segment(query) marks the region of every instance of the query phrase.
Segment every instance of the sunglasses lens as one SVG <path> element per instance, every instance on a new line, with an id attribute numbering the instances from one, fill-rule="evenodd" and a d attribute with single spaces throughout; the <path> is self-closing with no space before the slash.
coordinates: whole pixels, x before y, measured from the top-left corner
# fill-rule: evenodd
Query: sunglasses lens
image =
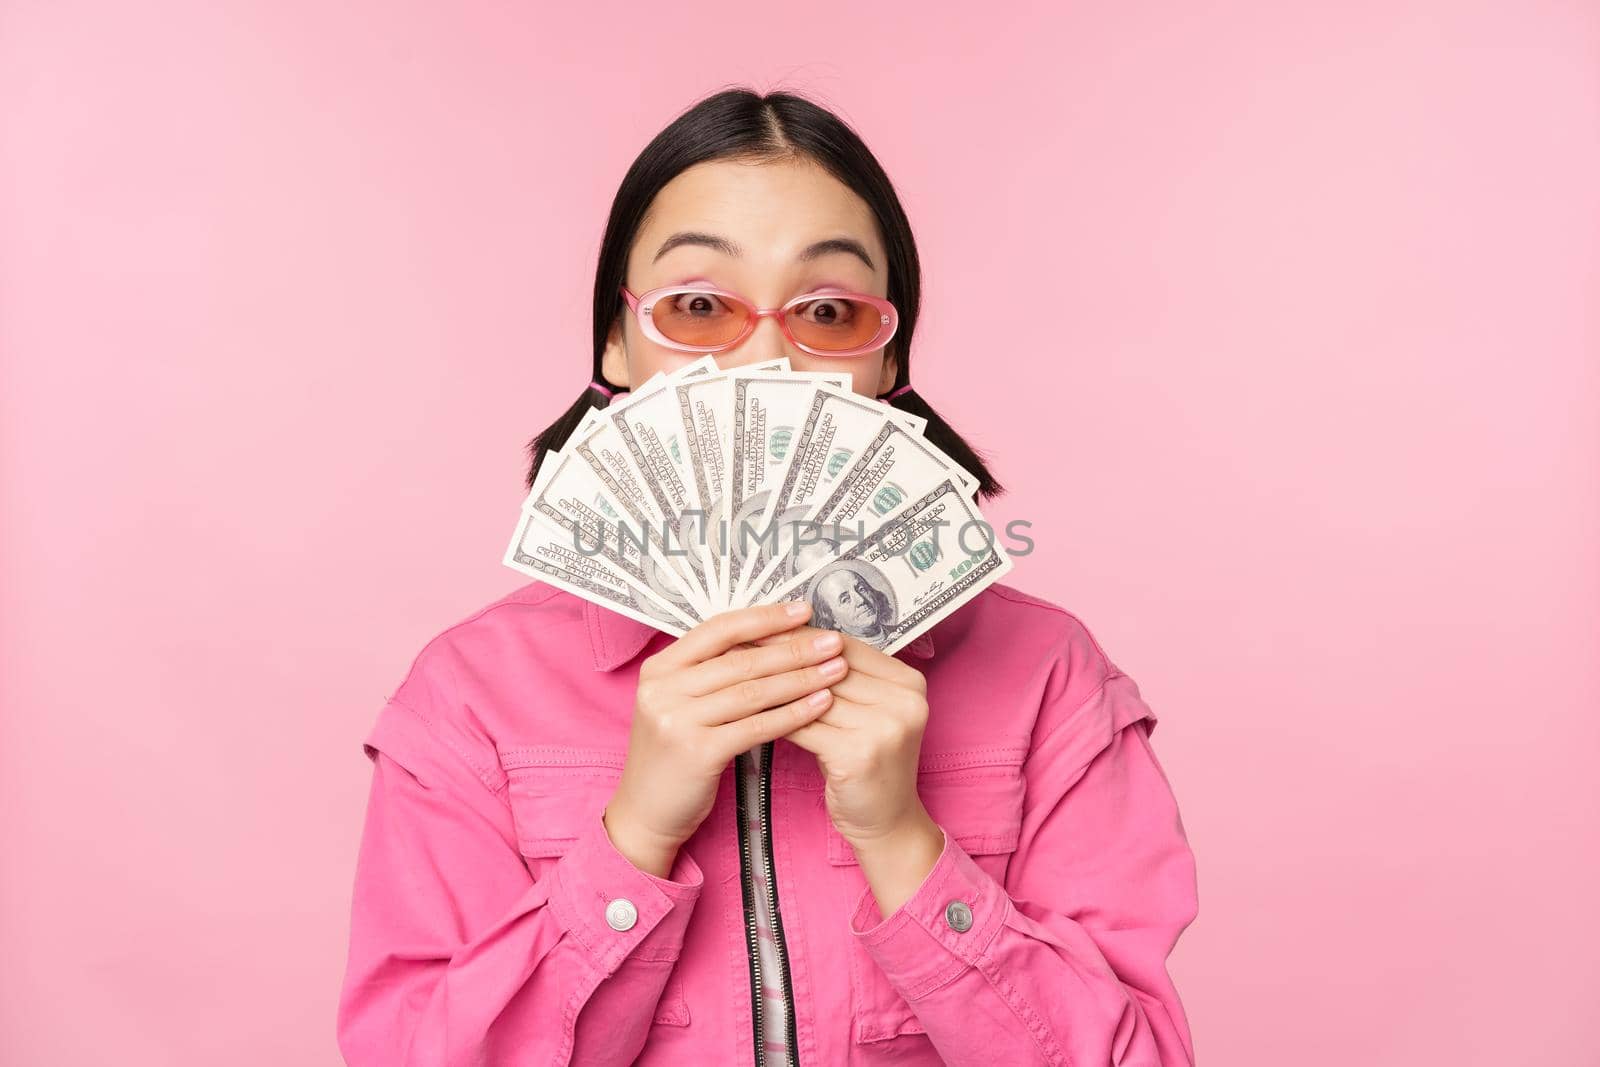
<path id="1" fill-rule="evenodd" d="M 787 320 L 790 331 L 799 342 L 822 351 L 845 351 L 864 347 L 887 328 L 882 312 L 870 303 L 842 296 L 823 295 L 790 307 Z"/>
<path id="2" fill-rule="evenodd" d="M 712 293 L 702 292 L 683 292 L 662 297 L 655 302 L 650 312 L 651 319 L 664 336 L 677 343 L 700 347 L 709 347 L 727 344 L 743 332 L 749 313 L 743 305 Z"/>

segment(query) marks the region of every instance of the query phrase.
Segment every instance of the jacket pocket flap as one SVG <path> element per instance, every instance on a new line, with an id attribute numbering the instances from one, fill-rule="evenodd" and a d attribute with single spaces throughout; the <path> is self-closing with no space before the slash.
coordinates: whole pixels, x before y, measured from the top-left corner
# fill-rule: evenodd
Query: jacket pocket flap
<path id="1" fill-rule="evenodd" d="M 1027 752 L 1017 748 L 987 748 L 943 753 L 922 759 L 918 774 L 918 793 L 931 818 L 971 855 L 1014 853 L 1019 842 L 1025 785 L 1021 764 Z M 827 828 L 828 860 L 835 865 L 858 865 L 854 850 L 830 822 Z"/>
<path id="2" fill-rule="evenodd" d="M 559 856 L 568 851 L 582 829 L 600 815 L 616 788 L 626 754 L 607 750 L 547 746 L 505 750 L 499 758 L 508 779 L 508 793 L 521 854 L 530 858 Z"/>

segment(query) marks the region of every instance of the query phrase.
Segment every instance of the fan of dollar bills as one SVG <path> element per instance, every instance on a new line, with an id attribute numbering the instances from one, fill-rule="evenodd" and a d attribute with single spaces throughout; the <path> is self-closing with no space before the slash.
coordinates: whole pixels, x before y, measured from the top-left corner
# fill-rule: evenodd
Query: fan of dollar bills
<path id="1" fill-rule="evenodd" d="M 560 451 L 545 456 L 502 562 L 509 567 L 677 636 L 717 612 L 748 605 L 806 599 L 814 606 L 810 625 L 841 631 L 892 654 L 1009 571 L 1012 565 L 975 503 L 976 479 L 922 436 L 926 420 L 851 391 L 848 374 L 792 372 L 787 359 L 722 371 L 709 356 L 648 382 L 603 410 L 591 410 Z"/>

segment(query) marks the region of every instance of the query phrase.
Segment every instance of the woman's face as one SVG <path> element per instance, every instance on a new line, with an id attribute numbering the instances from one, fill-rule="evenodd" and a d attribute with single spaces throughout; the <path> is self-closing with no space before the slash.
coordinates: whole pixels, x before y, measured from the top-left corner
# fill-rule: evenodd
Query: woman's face
<path id="1" fill-rule="evenodd" d="M 793 297 L 829 285 L 878 296 L 887 296 L 887 258 L 866 201 L 811 162 L 746 163 L 724 160 L 690 167 L 663 187 L 654 200 L 630 252 L 625 283 L 636 296 L 654 288 L 702 280 L 741 295 L 761 307 L 778 307 Z M 788 356 L 793 370 L 849 373 L 855 393 L 876 397 L 893 387 L 896 360 L 882 348 L 851 358 L 818 357 L 793 347 L 770 315 L 738 346 L 715 356 L 718 366 L 727 369 Z M 601 366 L 607 380 L 636 389 L 657 372 L 670 372 L 700 357 L 653 343 L 645 337 L 627 304 L 611 332 Z M 806 259 L 806 250 L 817 242 L 843 239 L 860 252 L 835 248 Z"/>

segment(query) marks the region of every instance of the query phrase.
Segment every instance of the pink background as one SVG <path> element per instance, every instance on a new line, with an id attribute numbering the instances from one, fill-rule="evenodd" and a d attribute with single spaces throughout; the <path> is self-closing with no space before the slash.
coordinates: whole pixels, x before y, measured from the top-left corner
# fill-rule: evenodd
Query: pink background
<path id="1" fill-rule="evenodd" d="M 632 9 L 541 5 L 85 4 L 9 2 L 0 16 L 0 535 L 0 848 L 0 1061 L 13 1065 L 331 1064 L 353 865 L 369 774 L 359 741 L 426 639 L 523 580 L 498 563 L 522 494 L 523 446 L 586 381 L 593 264 L 610 196 L 636 151 L 683 107 L 729 82 L 811 91 L 856 123 L 898 184 L 920 239 L 928 281 L 914 379 L 994 461 L 1011 490 L 988 514 L 1032 520 L 1038 547 L 1012 578 L 1082 616 L 1163 717 L 1157 741 L 1198 856 L 1202 910 L 1172 959 L 1205 1065 L 1593 1064 L 1600 1053 L 1599 849 L 1600 431 L 1600 19 L 1593 4 L 1254 3 L 953 8 L 931 20 L 923 3 L 810 11 L 743 5 Z"/>

